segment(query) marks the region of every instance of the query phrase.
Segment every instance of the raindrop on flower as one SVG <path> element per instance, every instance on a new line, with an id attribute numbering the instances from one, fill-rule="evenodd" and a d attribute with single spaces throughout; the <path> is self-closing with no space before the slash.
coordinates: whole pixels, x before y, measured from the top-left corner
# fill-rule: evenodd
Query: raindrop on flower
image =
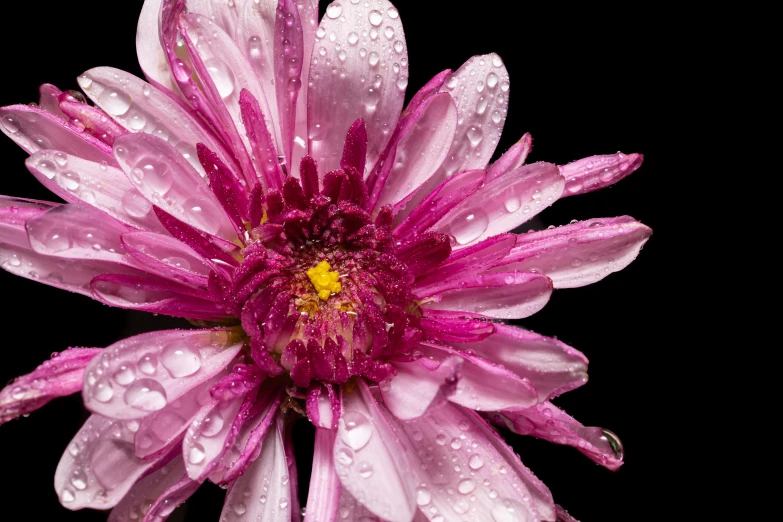
<path id="1" fill-rule="evenodd" d="M 341 428 L 340 435 L 344 443 L 354 450 L 359 450 L 366 446 L 371 438 L 373 429 L 368 419 L 361 412 L 348 412 L 342 416 L 339 422 Z"/>

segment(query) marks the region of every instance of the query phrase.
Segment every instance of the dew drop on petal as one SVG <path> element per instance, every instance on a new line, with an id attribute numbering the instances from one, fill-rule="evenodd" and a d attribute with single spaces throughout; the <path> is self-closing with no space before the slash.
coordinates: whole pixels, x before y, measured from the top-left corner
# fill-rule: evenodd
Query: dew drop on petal
<path id="1" fill-rule="evenodd" d="M 197 465 L 204 461 L 206 454 L 204 447 L 198 443 L 194 443 L 191 447 L 188 453 L 188 461 L 192 464 Z"/>
<path id="2" fill-rule="evenodd" d="M 189 376 L 195 374 L 201 368 L 202 360 L 198 349 L 179 342 L 172 342 L 165 347 L 162 351 L 160 357 L 161 364 L 168 370 L 172 377 L 176 378 Z"/>
<path id="3" fill-rule="evenodd" d="M 419 506 L 426 506 L 431 502 L 432 496 L 429 490 L 424 487 L 418 487 L 417 490 L 417 497 L 416 501 Z"/>
<path id="4" fill-rule="evenodd" d="M 350 466 L 353 462 L 353 455 L 351 451 L 342 447 L 341 449 L 337 451 L 336 460 L 339 464 L 345 467 Z"/>
<path id="5" fill-rule="evenodd" d="M 157 369 L 158 360 L 156 355 L 152 353 L 149 353 L 142 356 L 137 363 L 139 370 L 143 373 L 148 375 L 152 375 L 156 373 Z"/>
<path id="6" fill-rule="evenodd" d="M 224 99 L 228 98 L 235 90 L 235 79 L 233 73 L 227 65 L 222 61 L 216 58 L 208 59 L 204 64 L 220 96 Z"/>
<path id="7" fill-rule="evenodd" d="M 483 234 L 487 229 L 489 222 L 487 214 L 481 209 L 475 209 L 466 211 L 457 216 L 450 224 L 450 229 L 457 242 L 462 245 L 472 242 Z"/>
<path id="8" fill-rule="evenodd" d="M 128 385 L 135 380 L 135 372 L 132 365 L 121 365 L 114 373 L 113 377 L 116 382 L 121 385 Z"/>
<path id="9" fill-rule="evenodd" d="M 121 116 L 127 113 L 131 105 L 131 98 L 124 92 L 113 89 L 105 89 L 99 97 L 99 104 L 110 116 Z"/>
<path id="10" fill-rule="evenodd" d="M 374 470 L 372 466 L 369 462 L 361 462 L 359 465 L 359 473 L 361 477 L 365 479 L 370 478 L 373 474 Z"/>
<path id="11" fill-rule="evenodd" d="M 464 479 L 459 482 L 457 489 L 460 493 L 464 495 L 471 493 L 475 489 L 476 485 L 475 481 L 472 479 Z"/>
<path id="12" fill-rule="evenodd" d="M 335 2 L 330 3 L 326 10 L 326 16 L 331 19 L 337 19 L 341 15 L 343 11 L 343 7 L 340 3 L 335 1 Z"/>
<path id="13" fill-rule="evenodd" d="M 114 396 L 114 392 L 111 384 L 108 379 L 100 379 L 95 385 L 93 389 L 92 394 L 95 399 L 100 402 L 105 403 L 109 402 Z"/>
<path id="14" fill-rule="evenodd" d="M 220 433 L 224 425 L 224 417 L 217 411 L 213 411 L 202 423 L 200 429 L 201 436 L 212 437 Z"/>
<path id="15" fill-rule="evenodd" d="M 373 429 L 371 424 L 367 418 L 360 412 L 348 412 L 342 416 L 339 422 L 341 428 L 340 435 L 344 443 L 354 450 L 359 450 L 366 446 L 371 438 Z"/>
<path id="16" fill-rule="evenodd" d="M 381 12 L 376 10 L 374 10 L 369 13 L 369 20 L 370 24 L 376 27 L 380 26 L 383 20 L 383 16 Z"/>
<path id="17" fill-rule="evenodd" d="M 130 406 L 139 410 L 146 411 L 157 411 L 165 407 L 167 403 L 167 396 L 165 390 L 160 383 L 152 379 L 143 378 L 135 381 L 126 391 L 124 397 L 125 402 Z"/>

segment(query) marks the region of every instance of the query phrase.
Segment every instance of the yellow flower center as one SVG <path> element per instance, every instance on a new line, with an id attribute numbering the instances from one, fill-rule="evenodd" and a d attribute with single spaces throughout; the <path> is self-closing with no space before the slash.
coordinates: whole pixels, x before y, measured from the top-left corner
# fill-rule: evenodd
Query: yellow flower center
<path id="1" fill-rule="evenodd" d="M 339 293 L 341 290 L 341 284 L 338 280 L 339 276 L 338 272 L 332 271 L 329 263 L 324 260 L 314 267 L 307 270 L 306 274 L 313 285 L 320 299 L 326 301 L 334 293 Z"/>

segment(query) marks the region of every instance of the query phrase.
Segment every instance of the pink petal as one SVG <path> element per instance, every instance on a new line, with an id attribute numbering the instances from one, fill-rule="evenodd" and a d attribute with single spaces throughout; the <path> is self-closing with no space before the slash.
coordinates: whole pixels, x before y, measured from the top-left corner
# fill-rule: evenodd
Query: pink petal
<path id="1" fill-rule="evenodd" d="M 277 425 L 269 430 L 263 442 L 259 457 L 251 464 L 246 473 L 236 480 L 227 493 L 220 519 L 227 522 L 239 522 L 247 520 L 262 520 L 266 522 L 291 522 L 293 501 L 291 497 L 289 470 L 284 444 L 282 420 L 278 418 Z"/>
<path id="2" fill-rule="evenodd" d="M 279 0 L 277 8 L 275 26 L 274 53 L 274 60 L 276 95 L 276 101 L 278 108 L 280 135 L 279 149 L 283 152 L 286 164 L 295 167 L 291 164 L 296 120 L 296 109 L 297 99 L 302 86 L 301 76 L 304 52 L 303 31 L 302 22 L 299 17 L 299 11 L 295 0 Z"/>
<path id="3" fill-rule="evenodd" d="M 395 206 L 396 220 L 404 218 L 394 230 L 394 235 L 399 238 L 427 231 L 451 210 L 462 201 L 474 194 L 484 182 L 485 172 L 480 170 L 461 172 L 448 179 L 436 188 L 419 204 L 412 208 L 404 205 L 408 202 L 404 200 Z"/>
<path id="4" fill-rule="evenodd" d="M 51 84 L 42 84 L 39 88 L 40 97 L 39 100 L 39 106 L 45 111 L 61 119 L 66 120 L 69 118 L 61 111 L 59 104 L 59 96 L 63 93 L 60 89 Z"/>
<path id="5" fill-rule="evenodd" d="M 27 168 L 43 185 L 66 201 L 72 203 L 84 203 L 95 207 L 105 212 L 114 218 L 128 225 L 141 229 L 163 231 L 162 227 L 151 211 L 152 206 L 133 186 L 122 170 L 105 163 L 96 163 L 59 151 L 43 150 L 35 153 L 25 161 Z"/>
<path id="6" fill-rule="evenodd" d="M 346 131 L 356 119 L 363 118 L 367 124 L 368 145 L 367 152 L 367 165 L 373 165 L 385 146 L 400 115 L 408 80 L 407 53 L 403 29 L 398 13 L 387 0 L 370 0 L 361 3 L 345 2 L 333 4 L 322 20 L 317 33 L 311 60 L 308 87 L 308 152 L 318 162 L 321 173 L 325 173 L 338 168 Z M 345 74 L 333 74 L 334 67 L 345 70 Z M 391 9 L 395 17 L 388 14 Z M 362 76 L 367 82 L 359 81 Z"/>
<path id="7" fill-rule="evenodd" d="M 547 337 L 509 325 L 496 324 L 494 333 L 480 342 L 474 343 L 450 343 L 459 350 L 469 350 L 477 356 L 501 366 L 527 380 L 537 392 L 538 399 L 542 401 L 582 385 L 587 381 L 587 358 L 577 350 L 555 339 Z"/>
<path id="8" fill-rule="evenodd" d="M 418 347 L 423 356 L 437 362 L 456 357 L 462 359 L 453 391 L 448 397 L 450 401 L 478 411 L 491 411 L 510 408 L 525 408 L 535 405 L 538 400 L 536 392 L 528 381 L 505 368 L 467 352 L 459 352 L 448 347 L 429 343 L 420 343 Z"/>
<path id="9" fill-rule="evenodd" d="M 17 378 L 0 391 L 0 424 L 32 412 L 42 407 L 54 398 L 65 396 L 81 391 L 85 366 L 102 350 L 94 348 L 71 348 L 59 353 L 55 353 L 51 359 L 46 361 L 30 373 Z"/>
<path id="10" fill-rule="evenodd" d="M 396 362 L 392 364 L 398 373 L 392 379 L 382 384 L 380 388 L 384 404 L 398 419 L 408 420 L 420 417 L 431 407 L 437 407 L 456 391 L 462 364 L 462 358 L 456 356 L 435 360 L 424 358 L 409 362 Z"/>
<path id="11" fill-rule="evenodd" d="M 412 445 L 410 453 L 428 456 L 412 469 L 418 483 L 417 500 L 420 509 L 425 513 L 435 512 L 449 521 L 466 519 L 511 521 L 516 520 L 554 520 L 554 507 L 550 492 L 528 469 L 524 467 L 510 448 L 475 413 L 455 405 L 446 404 L 439 408 L 431 409 L 427 415 L 400 425 Z"/>
<path id="12" fill-rule="evenodd" d="M 186 245 L 169 236 L 150 232 L 132 232 L 124 234 L 121 238 L 123 245 L 136 262 L 152 273 L 171 280 L 206 289 L 208 282 L 208 276 L 212 269 L 212 264 Z"/>
<path id="13" fill-rule="evenodd" d="M 169 463 L 138 481 L 110 513 L 108 522 L 126 522 L 132 520 L 137 520 L 141 522 L 162 522 L 166 520 L 176 507 L 182 503 L 193 494 L 200 485 L 198 482 L 190 481 L 185 473 L 184 463 L 181 455 L 177 455 Z"/>
<path id="14" fill-rule="evenodd" d="M 495 53 L 472 57 L 447 79 L 440 91 L 449 93 L 456 103 L 459 115 L 459 123 L 446 160 L 434 178 L 437 183 L 456 172 L 464 170 L 485 168 L 495 150 L 503 128 L 507 113 L 509 80 L 507 71 L 500 57 Z"/>
<path id="15" fill-rule="evenodd" d="M 512 171 L 523 165 L 532 147 L 532 138 L 530 133 L 526 133 L 521 139 L 510 148 L 496 161 L 491 164 L 487 170 L 487 183 Z"/>
<path id="16" fill-rule="evenodd" d="M 246 189 L 235 176 L 220 160 L 217 155 L 201 144 L 197 144 L 197 149 L 200 161 L 207 171 L 210 188 L 220 203 L 233 225 L 238 237 L 248 230 L 244 227 L 244 220 L 249 219 L 249 195 Z"/>
<path id="17" fill-rule="evenodd" d="M 373 189 L 372 208 L 379 208 L 387 204 L 395 204 L 403 200 L 428 180 L 442 164 L 453 138 L 457 123 L 457 110 L 452 98 L 446 93 L 437 93 L 426 98 L 411 112 L 405 114 L 398 124 L 388 146 L 381 156 L 372 174 L 379 177 Z M 416 202 L 408 203 L 413 206 L 429 194 L 421 194 Z"/>
<path id="18" fill-rule="evenodd" d="M 557 518 L 557 522 L 580 522 L 570 515 L 565 509 L 558 505 L 556 505 Z"/>
<path id="19" fill-rule="evenodd" d="M 187 9 L 191 13 L 196 13 L 209 19 L 235 40 L 238 32 L 239 18 L 243 5 L 247 0 L 239 0 L 238 2 L 234 0 L 186 0 Z"/>
<path id="20" fill-rule="evenodd" d="M 242 343 L 235 342 L 230 330 L 168 330 L 134 336 L 107 347 L 102 356 L 96 359 L 88 366 L 83 393 L 85 406 L 92 411 L 116 419 L 138 419 L 162 409 L 200 384 L 210 379 L 222 371 L 241 349 Z M 128 369 L 135 379 L 124 384 L 114 377 L 124 369 Z"/>
<path id="21" fill-rule="evenodd" d="M 262 176 L 264 190 L 281 189 L 286 178 L 282 170 L 274 141 L 267 127 L 265 116 L 262 112 L 259 103 L 248 90 L 243 89 L 240 94 L 240 109 L 245 132 L 249 141 L 256 163 Z"/>
<path id="22" fill-rule="evenodd" d="M 489 416 L 495 423 L 523 435 L 530 435 L 560 444 L 571 445 L 595 462 L 615 471 L 622 465 L 623 453 L 622 446 L 618 438 L 610 431 L 595 427 L 586 427 L 549 402 L 545 402 L 524 410 L 494 413 Z"/>
<path id="23" fill-rule="evenodd" d="M 551 229 L 519 235 L 515 246 L 506 258 L 497 264 L 493 271 L 521 270 L 542 273 L 551 278 L 555 288 L 571 288 L 584 286 L 598 281 L 610 274 L 626 267 L 637 257 L 641 249 L 652 234 L 652 230 L 629 216 L 622 216 L 617 218 L 602 218 L 583 221 Z"/>
<path id="24" fill-rule="evenodd" d="M 116 165 L 109 146 L 87 133 L 79 131 L 72 125 L 41 109 L 24 105 L 17 105 L 0 108 L 0 129 L 19 146 L 31 154 L 43 149 L 53 149 L 60 150 L 87 160 L 100 163 L 104 161 L 111 165 Z"/>
<path id="25" fill-rule="evenodd" d="M 139 63 L 146 77 L 153 83 L 167 89 L 176 94 L 179 90 L 169 67 L 166 55 L 161 45 L 159 33 L 159 16 L 163 0 L 145 0 L 142 8 L 137 27 L 136 40 L 136 50 Z"/>
<path id="26" fill-rule="evenodd" d="M 28 221 L 41 215 L 58 205 L 54 203 L 0 195 L 0 244 L 7 244 L 25 248 L 29 248 L 29 242 L 25 226 Z"/>
<path id="27" fill-rule="evenodd" d="M 115 420 L 97 415 L 92 415 L 73 439 L 64 453 L 57 467 L 55 475 L 55 490 L 63 506 L 72 510 L 84 508 L 107 509 L 116 505 L 125 495 L 142 475 L 157 464 L 160 459 L 141 460 L 135 457 L 133 447 L 134 429 L 138 428 L 138 423 Z"/>
<path id="28" fill-rule="evenodd" d="M 334 448 L 334 460 L 337 474 L 343 487 L 366 508 L 379 517 L 392 522 L 411 522 L 416 509 L 415 496 L 415 484 L 408 461 L 408 450 L 388 422 L 366 383 L 359 378 L 356 388 L 350 391 L 342 387 L 343 414 L 340 420 Z"/>
<path id="29" fill-rule="evenodd" d="M 128 179 L 147 200 L 192 226 L 205 232 L 231 240 L 236 239 L 236 234 L 221 205 L 199 173 L 182 156 L 176 149 L 162 139 L 144 134 L 132 134 L 120 138 L 115 142 L 114 149 L 115 155 Z"/>
<path id="30" fill-rule="evenodd" d="M 74 205 L 63 205 L 51 209 L 45 213 L 28 221 L 26 227 L 32 249 L 41 254 L 70 259 L 80 259 L 104 261 L 120 264 L 130 264 L 120 240 L 120 236 L 129 230 L 126 226 L 94 208 Z"/>
<path id="31" fill-rule="evenodd" d="M 309 72 L 316 33 L 319 24 L 318 17 L 318 2 L 314 0 L 304 0 L 296 2 L 302 27 L 303 39 L 303 46 L 302 67 L 299 79 L 307 80 L 310 76 Z M 307 135 L 308 89 L 300 89 L 296 107 L 294 139 L 291 164 L 293 170 L 300 164 L 301 160 L 307 153 Z"/>
<path id="32" fill-rule="evenodd" d="M 313 460 L 305 518 L 305 522 L 333 522 L 337 519 L 337 515 L 340 499 L 340 483 L 333 462 L 333 449 L 337 430 L 318 428 L 316 430 Z"/>
<path id="33" fill-rule="evenodd" d="M 505 272 L 462 278 L 455 278 L 436 286 L 428 287 L 426 292 L 416 293 L 418 297 L 440 296 L 440 299 L 423 303 L 424 309 L 447 310 L 482 314 L 486 316 L 501 319 L 515 319 L 527 317 L 537 312 L 547 303 L 552 291 L 552 282 L 547 277 L 538 274 L 519 272 Z"/>
<path id="34" fill-rule="evenodd" d="M 109 118 L 105 112 L 82 101 L 75 98 L 71 94 L 64 93 L 60 95 L 60 108 L 67 118 L 72 124 L 90 134 L 108 145 L 112 145 L 116 138 L 129 132 Z"/>
<path id="35" fill-rule="evenodd" d="M 234 165 L 224 148 L 202 124 L 167 95 L 138 78 L 124 71 L 107 67 L 99 67 L 88 71 L 78 78 L 79 84 L 86 94 L 114 120 L 128 130 L 135 133 L 150 134 L 166 141 L 194 168 L 204 177 L 204 171 L 198 161 L 195 146 L 200 143 L 221 154 L 221 158 L 230 165 Z"/>
<path id="36" fill-rule="evenodd" d="M 153 206 L 153 210 L 161 223 L 171 235 L 194 250 L 206 259 L 210 260 L 215 264 L 231 267 L 236 267 L 239 263 L 234 256 L 239 250 L 238 246 L 195 228 L 165 212 L 156 206 Z"/>
<path id="37" fill-rule="evenodd" d="M 308 418 L 317 428 L 332 429 L 336 428 L 339 420 L 340 414 L 342 408 L 339 396 L 335 393 L 333 384 L 318 384 L 311 387 L 307 394 L 306 406 Z"/>
<path id="38" fill-rule="evenodd" d="M 643 156 L 636 153 L 628 155 L 619 152 L 611 155 L 591 156 L 559 167 L 562 174 L 566 180 L 566 188 L 563 197 L 590 192 L 604 188 L 613 184 L 628 176 L 640 167 L 643 161 Z"/>
<path id="39" fill-rule="evenodd" d="M 244 173 L 244 178 L 250 188 L 257 182 L 256 169 L 251 162 L 249 154 L 251 147 L 247 137 L 239 130 L 243 128 L 239 102 L 240 92 L 244 89 L 249 90 L 258 101 L 264 114 L 269 114 L 269 101 L 265 97 L 259 81 L 248 62 L 236 45 L 226 33 L 203 16 L 195 14 L 184 14 L 180 19 L 180 29 L 185 39 L 193 65 L 203 86 L 205 94 L 220 119 L 221 126 L 234 152 L 238 157 Z M 278 154 L 282 153 L 280 132 L 276 128 L 270 128 L 270 133 L 275 136 Z"/>
<path id="40" fill-rule="evenodd" d="M 460 246 L 467 245 L 500 233 L 508 232 L 525 222 L 556 201 L 561 195 L 565 182 L 555 165 L 541 162 L 523 166 L 482 186 L 470 197 L 459 204 L 435 226 L 436 230 L 452 234 Z"/>

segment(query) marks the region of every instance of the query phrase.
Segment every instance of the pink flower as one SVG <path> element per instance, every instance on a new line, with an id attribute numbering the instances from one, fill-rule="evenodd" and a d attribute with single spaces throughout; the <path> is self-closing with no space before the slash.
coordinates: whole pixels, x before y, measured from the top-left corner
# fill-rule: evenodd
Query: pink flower
<path id="1" fill-rule="evenodd" d="M 629 217 L 595 219 L 522 235 L 510 233 L 559 198 L 599 189 L 623 178 L 641 166 L 640 154 L 595 156 L 563 166 L 546 163 L 524 164 L 533 140 L 527 135 L 489 166 L 503 126 L 509 91 L 508 75 L 498 55 L 475 56 L 455 72 L 444 71 L 421 88 L 402 112 L 407 80 L 407 49 L 398 11 L 386 0 L 332 2 L 319 26 L 316 5 L 309 0 L 211 2 L 146 0 L 139 24 L 137 47 L 149 83 L 110 67 L 89 70 L 78 81 L 95 107 L 76 94 L 44 84 L 39 106 L 16 105 L 0 109 L 0 128 L 30 154 L 28 169 L 67 204 L 0 198 L 0 265 L 9 272 L 92 297 L 109 305 L 186 318 L 201 329 L 154 332 L 129 338 L 104 349 L 69 349 L 0 391 L 0 423 L 30 412 L 54 398 L 80 391 L 93 414 L 65 451 L 55 474 L 55 488 L 65 508 L 113 508 L 109 520 L 163 520 L 206 479 L 229 487 L 221 520 L 301 520 L 289 427 L 299 415 L 316 425 L 315 455 L 305 520 L 358 520 L 572 520 L 488 423 L 570 446 L 612 470 L 622 465 L 622 445 L 610 431 L 583 426 L 551 403 L 551 399 L 586 382 L 587 359 L 580 352 L 556 340 L 499 322 L 529 316 L 544 307 L 553 289 L 585 286 L 629 265 L 651 234 L 650 229 Z"/>

